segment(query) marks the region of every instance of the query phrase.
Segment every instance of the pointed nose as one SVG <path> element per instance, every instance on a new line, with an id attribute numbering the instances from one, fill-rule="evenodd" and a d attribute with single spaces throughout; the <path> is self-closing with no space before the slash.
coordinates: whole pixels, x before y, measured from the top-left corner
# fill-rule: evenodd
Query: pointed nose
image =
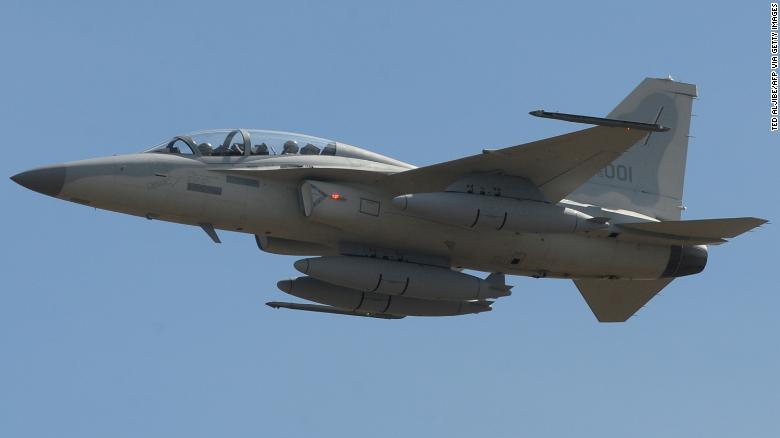
<path id="1" fill-rule="evenodd" d="M 294 262 L 294 268 L 300 272 L 304 274 L 307 274 L 309 270 L 309 259 L 301 259 Z"/>
<path id="2" fill-rule="evenodd" d="M 11 177 L 13 181 L 28 189 L 50 196 L 56 196 L 61 192 L 65 182 L 66 172 L 66 167 L 62 165 L 55 165 L 35 169 L 19 173 Z"/>
<path id="3" fill-rule="evenodd" d="M 293 281 L 292 279 L 288 279 L 286 280 L 282 280 L 277 283 L 277 287 L 281 290 L 288 293 L 292 291 L 293 285 Z"/>

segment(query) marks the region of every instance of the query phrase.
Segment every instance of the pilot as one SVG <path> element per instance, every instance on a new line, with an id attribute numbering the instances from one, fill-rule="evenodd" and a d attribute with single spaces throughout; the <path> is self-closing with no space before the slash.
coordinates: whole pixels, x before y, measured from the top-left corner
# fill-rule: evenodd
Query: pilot
<path id="1" fill-rule="evenodd" d="M 297 142 L 293 140 L 289 140 L 284 143 L 283 148 L 282 154 L 297 154 L 299 150 L 299 147 Z"/>
<path id="2" fill-rule="evenodd" d="M 269 155 L 269 151 L 268 147 L 265 143 L 261 143 L 261 144 L 255 146 L 252 152 L 253 155 Z"/>
<path id="3" fill-rule="evenodd" d="M 301 149 L 300 152 L 303 155 L 318 155 L 320 151 L 320 149 L 314 145 L 310 143 L 309 143 Z"/>
<path id="4" fill-rule="evenodd" d="M 213 148 L 211 144 L 207 142 L 203 142 L 205 143 L 201 143 L 198 145 L 198 149 L 201 155 L 205 156 L 209 156 L 213 153 Z"/>
<path id="5" fill-rule="evenodd" d="M 214 156 L 219 156 L 228 155 L 228 150 L 229 148 L 225 145 L 221 145 L 216 148 L 213 151 L 211 155 Z"/>

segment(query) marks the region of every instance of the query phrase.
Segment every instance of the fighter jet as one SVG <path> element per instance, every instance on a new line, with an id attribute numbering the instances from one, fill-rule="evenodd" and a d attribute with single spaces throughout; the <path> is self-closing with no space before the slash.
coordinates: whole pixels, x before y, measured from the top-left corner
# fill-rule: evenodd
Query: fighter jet
<path id="1" fill-rule="evenodd" d="M 751 217 L 681 220 L 683 187 L 692 103 L 697 94 L 696 85 L 647 77 L 606 118 L 532 110 L 534 116 L 595 126 L 579 131 L 511 147 L 483 150 L 472 156 L 421 167 L 340 142 L 302 134 L 246 129 L 211 130 L 176 136 L 141 153 L 76 161 L 37 168 L 10 177 L 22 186 L 53 197 L 101 209 L 200 227 L 216 244 L 220 242 L 217 229 L 251 234 L 264 252 L 305 257 L 293 263 L 303 276 L 278 282 L 279 290 L 317 304 L 270 301 L 270 307 L 389 319 L 411 316 L 449 316 L 488 312 L 497 299 L 511 295 L 504 275 L 572 280 L 599 321 L 622 323 L 677 277 L 700 273 L 706 266 L 709 245 L 718 245 L 767 221 Z M 463 270 L 488 272 L 484 278 Z"/>

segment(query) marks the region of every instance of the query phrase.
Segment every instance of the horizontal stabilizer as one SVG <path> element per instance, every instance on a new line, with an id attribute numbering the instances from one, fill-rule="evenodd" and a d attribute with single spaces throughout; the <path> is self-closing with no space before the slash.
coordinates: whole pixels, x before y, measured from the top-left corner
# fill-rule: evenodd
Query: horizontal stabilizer
<path id="1" fill-rule="evenodd" d="M 722 243 L 723 239 L 735 237 L 767 222 L 763 219 L 750 217 L 730 218 L 658 222 L 624 223 L 617 225 L 623 229 L 649 234 L 672 236 L 683 239 L 688 239 L 704 243 Z"/>
<path id="2" fill-rule="evenodd" d="M 360 312 L 340 309 L 324 305 L 307 304 L 283 302 L 269 302 L 265 304 L 275 309 L 281 308 L 285 308 L 293 310 L 299 310 L 323 313 L 327 313 L 345 315 L 377 318 L 384 319 L 400 319 L 406 316 L 377 313 Z"/>
<path id="3" fill-rule="evenodd" d="M 627 320 L 674 279 L 644 280 L 575 280 L 574 282 L 599 322 L 623 322 Z"/>

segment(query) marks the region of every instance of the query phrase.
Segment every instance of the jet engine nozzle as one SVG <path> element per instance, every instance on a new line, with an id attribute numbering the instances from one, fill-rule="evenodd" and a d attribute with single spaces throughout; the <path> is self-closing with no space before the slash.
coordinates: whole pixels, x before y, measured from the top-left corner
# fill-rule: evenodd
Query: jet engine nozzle
<path id="1" fill-rule="evenodd" d="M 672 246 L 670 250 L 670 256 L 666 268 L 660 278 L 672 278 L 696 274 L 702 272 L 706 266 L 708 258 L 708 251 L 706 245 L 694 245 L 690 246 Z"/>

